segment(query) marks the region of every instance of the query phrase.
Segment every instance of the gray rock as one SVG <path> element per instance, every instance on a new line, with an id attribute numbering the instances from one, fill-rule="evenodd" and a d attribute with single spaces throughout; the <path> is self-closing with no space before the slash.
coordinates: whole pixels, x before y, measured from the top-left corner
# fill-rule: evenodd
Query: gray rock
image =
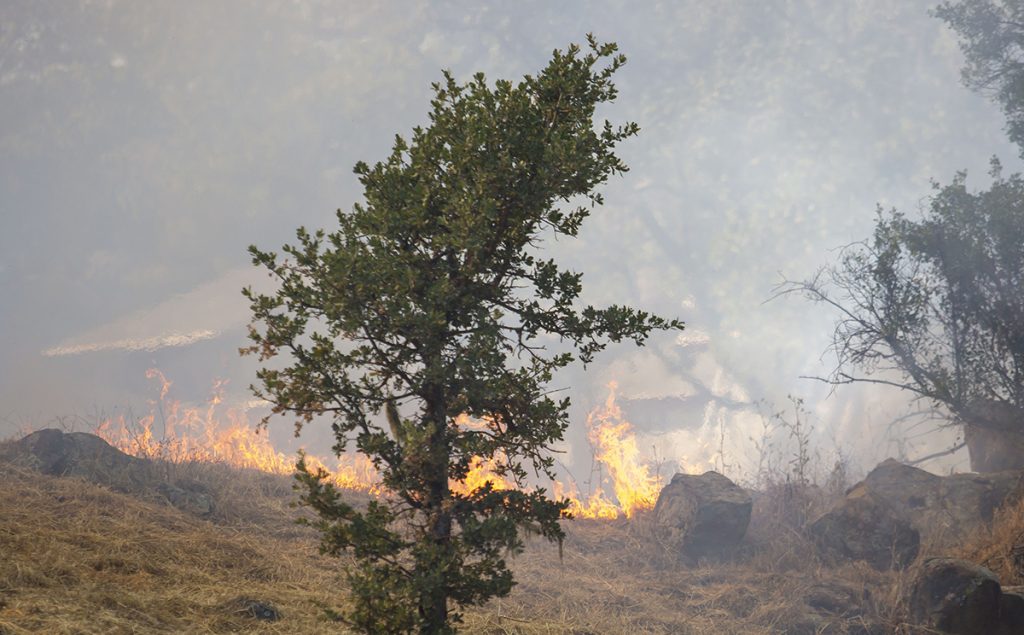
<path id="1" fill-rule="evenodd" d="M 995 510 L 1010 497 L 1019 495 L 1021 473 L 1016 471 L 987 474 L 959 474 L 942 477 L 888 458 L 848 491 L 846 500 L 865 494 L 887 507 L 895 517 L 907 522 L 918 531 L 923 542 L 945 547 L 957 545 L 990 523 Z"/>
<path id="2" fill-rule="evenodd" d="M 964 435 L 969 454 L 971 471 L 982 473 L 1024 469 L 1024 410 L 1010 403 L 989 399 L 980 399 L 971 403 L 963 414 L 965 420 Z"/>
<path id="3" fill-rule="evenodd" d="M 752 503 L 750 495 L 726 477 L 713 470 L 700 475 L 676 474 L 671 481 L 660 493 L 654 509 L 654 521 L 657 533 L 663 543 L 691 558 L 719 558 L 729 555 L 741 541 L 749 525 Z"/>
<path id="4" fill-rule="evenodd" d="M 149 466 L 147 462 L 130 456 L 113 447 L 96 435 L 80 432 L 67 433 L 56 429 L 45 429 L 34 432 L 11 444 L 5 450 L 5 459 L 29 466 L 47 475 L 80 477 L 93 482 L 125 490 L 132 489 L 149 479 Z"/>
<path id="5" fill-rule="evenodd" d="M 820 580 L 804 592 L 804 602 L 811 609 L 821 614 L 845 617 L 860 617 L 864 612 L 862 591 L 837 581 Z"/>
<path id="6" fill-rule="evenodd" d="M 915 467 L 904 464 L 894 459 L 887 459 L 874 468 L 862 481 L 851 488 L 848 493 L 860 488 L 865 488 L 888 505 L 895 511 L 905 514 L 911 514 L 936 506 L 942 479 L 941 477 Z"/>
<path id="7" fill-rule="evenodd" d="M 246 616 L 254 619 L 268 621 L 276 621 L 280 619 L 280 613 L 275 607 L 266 602 L 244 597 L 240 597 L 228 603 L 228 607 L 232 612 Z"/>
<path id="8" fill-rule="evenodd" d="M 920 547 L 920 534 L 909 522 L 895 514 L 889 506 L 863 488 L 853 490 L 840 505 L 823 514 L 808 525 L 807 531 L 824 550 L 846 559 L 864 561 L 879 570 L 904 567 L 914 560 Z"/>
<path id="9" fill-rule="evenodd" d="M 969 634 L 996 633 L 1000 628 L 1000 585 L 995 575 L 987 569 L 966 561 L 952 558 L 930 558 L 924 562 L 912 581 L 908 602 L 911 619 L 920 626 L 954 634 Z"/>

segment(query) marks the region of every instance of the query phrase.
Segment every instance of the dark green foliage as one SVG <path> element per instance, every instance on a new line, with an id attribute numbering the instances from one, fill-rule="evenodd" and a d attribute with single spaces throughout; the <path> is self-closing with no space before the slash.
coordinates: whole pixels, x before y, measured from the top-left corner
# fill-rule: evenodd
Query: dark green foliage
<path id="1" fill-rule="evenodd" d="M 606 309 L 579 306 L 581 276 L 537 255 L 544 237 L 575 236 L 591 209 L 602 202 L 594 188 L 628 169 L 614 153 L 615 145 L 638 132 L 636 124 L 594 126 L 595 107 L 617 96 L 611 77 L 626 62 L 613 45 L 589 40 L 589 50 L 555 51 L 549 64 L 535 76 L 489 84 L 481 74 L 461 85 L 447 72 L 435 88 L 427 127 L 414 129 L 410 142 L 397 136 L 390 157 L 372 166 L 360 162 L 354 169 L 364 188 L 364 203 L 337 215 L 339 226 L 334 232 L 297 230 L 298 244 L 283 247 L 285 258 L 252 247 L 254 263 L 270 270 L 280 284 L 275 295 L 260 295 L 246 289 L 253 312 L 249 349 L 263 361 L 282 356 L 279 365 L 261 369 L 255 393 L 273 403 L 275 414 L 297 414 L 299 426 L 325 414 L 331 419 L 339 454 L 351 444 L 373 460 L 392 496 L 360 511 L 347 504 L 336 490 L 300 463 L 303 502 L 315 509 L 328 553 L 353 552 L 357 563 L 349 572 L 355 607 L 345 619 L 364 632 L 448 632 L 459 620 L 458 608 L 509 593 L 513 582 L 504 557 L 522 550 L 522 529 L 559 541 L 566 502 L 549 499 L 544 490 L 493 490 L 489 485 L 464 495 L 449 486 L 464 481 L 474 456 L 497 460 L 499 473 L 521 485 L 529 469 L 549 476 L 553 463 L 547 449 L 566 431 L 568 399 L 554 400 L 546 387 L 555 371 L 577 359 L 586 363 L 609 342 L 627 339 L 641 345 L 653 329 L 681 329 L 683 324 L 617 305 Z M 455 419 L 466 413 L 479 425 L 459 425 Z M 553 354 L 544 347 L 558 342 L 565 352 Z"/>
<path id="2" fill-rule="evenodd" d="M 966 63 L 962 71 L 963 82 L 969 87 L 991 96 L 1002 108 L 1007 120 L 1006 128 L 1010 139 L 1021 148 L 1021 156 L 1024 157 L 1024 4 L 1018 0 L 961 0 L 957 2 L 944 2 L 935 9 L 934 14 L 943 20 L 959 35 L 961 48 L 965 55 Z"/>
<path id="3" fill-rule="evenodd" d="M 837 265 L 826 269 L 811 281 L 784 284 L 784 292 L 799 292 L 839 310 L 841 317 L 834 332 L 833 345 L 838 362 L 832 382 L 868 381 L 896 385 L 943 406 L 965 420 L 985 424 L 973 410 L 981 403 L 996 402 L 1024 408 L 1024 182 L 1019 175 L 1003 178 L 998 163 L 993 160 L 992 185 L 989 190 L 970 192 L 965 185 L 966 174 L 960 173 L 950 185 L 938 187 L 921 219 L 915 221 L 895 211 L 879 214 L 873 238 L 845 249 Z"/>

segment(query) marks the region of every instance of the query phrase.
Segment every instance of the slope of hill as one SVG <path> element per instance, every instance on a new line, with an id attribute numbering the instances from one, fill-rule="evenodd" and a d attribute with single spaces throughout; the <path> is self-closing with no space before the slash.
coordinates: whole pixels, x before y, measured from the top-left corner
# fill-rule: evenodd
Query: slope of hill
<path id="1" fill-rule="evenodd" d="M 315 534 L 294 525 L 289 479 L 214 465 L 167 465 L 168 478 L 198 482 L 218 500 L 216 513 L 206 520 L 192 516 L 143 493 L 125 494 L 75 478 L 46 476 L 16 465 L 0 464 L 0 633 L 180 633 L 194 632 L 345 633 L 344 625 L 330 619 L 326 609 L 343 607 L 345 595 L 341 562 L 318 555 Z M 737 563 L 684 567 L 647 539 L 642 520 L 569 522 L 569 536 L 560 559 L 557 548 L 535 539 L 513 563 L 519 584 L 510 596 L 466 613 L 464 627 L 468 633 L 893 633 L 895 610 L 888 597 L 896 576 L 857 565 L 824 566 L 791 531 L 768 523 L 751 529 L 750 544 Z M 258 601 L 274 607 L 277 620 L 258 619 Z"/>
<path id="2" fill-rule="evenodd" d="M 11 465 L 0 466 L 0 632 L 12 635 L 30 633 L 265 632 L 337 632 L 337 627 L 322 619 L 317 603 L 329 606 L 339 598 L 340 577 L 337 564 L 317 555 L 315 540 L 280 525 L 267 532 L 240 522 L 220 525 L 194 518 L 173 508 L 123 494 L 76 479 L 43 476 Z M 275 623 L 251 618 L 247 600 L 269 601 L 281 614 Z"/>

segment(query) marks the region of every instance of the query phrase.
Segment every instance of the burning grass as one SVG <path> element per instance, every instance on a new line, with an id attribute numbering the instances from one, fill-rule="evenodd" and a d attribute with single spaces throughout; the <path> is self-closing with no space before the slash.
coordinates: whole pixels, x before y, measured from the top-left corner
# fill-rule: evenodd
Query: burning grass
<path id="1" fill-rule="evenodd" d="M 41 632 L 56 633 L 271 632 L 280 633 L 344 632 L 343 625 L 329 619 L 325 609 L 339 609 L 347 602 L 342 562 L 318 555 L 316 534 L 296 525 L 290 474 L 294 461 L 275 450 L 265 435 L 256 434 L 244 412 L 224 411 L 217 389 L 206 408 L 185 408 L 168 398 L 169 381 L 152 370 L 162 389 L 149 414 L 138 421 L 106 420 L 97 430 L 122 451 L 153 460 L 152 483 L 123 494 L 76 479 L 47 477 L 13 465 L 0 464 L 0 635 Z M 465 630 L 472 633 L 693 633 L 888 633 L 900 630 L 899 575 L 874 571 L 866 566 L 831 562 L 820 556 L 801 530 L 805 520 L 829 503 L 829 494 L 812 486 L 769 485 L 757 496 L 749 534 L 732 562 L 694 565 L 680 560 L 654 539 L 648 512 L 661 486 L 641 460 L 630 428 L 615 403 L 614 388 L 606 402 L 589 415 L 588 427 L 596 458 L 605 468 L 607 479 L 589 497 L 556 485 L 555 493 L 575 500 L 572 510 L 581 519 L 565 523 L 568 536 L 561 557 L 557 547 L 535 538 L 511 564 L 518 583 L 511 595 L 466 613 Z M 214 512 L 204 521 L 171 507 L 157 492 L 157 483 L 192 484 L 214 497 Z M 334 480 L 357 505 L 377 494 L 373 473 L 342 463 Z M 244 612 L 246 598 L 268 602 L 281 613 L 278 622 L 258 621 Z M 499 477 L 483 462 L 472 476 L 479 484 Z"/>
<path id="2" fill-rule="evenodd" d="M 299 512 L 287 505 L 292 498 L 287 478 L 218 466 L 189 465 L 167 466 L 208 488 L 219 502 L 217 517 L 204 521 L 152 500 L 143 500 L 75 479 L 50 477 L 0 463 L 0 554 L 0 631 L 6 635 L 29 633 L 158 633 L 199 632 L 310 633 L 345 632 L 343 626 L 327 618 L 323 609 L 343 607 L 346 595 L 340 562 L 318 555 L 316 536 L 291 522 Z M 561 561 L 556 547 L 536 538 L 512 564 L 519 583 L 510 596 L 467 613 L 464 630 L 471 633 L 848 633 L 893 631 L 876 628 L 888 610 L 884 604 L 893 576 L 854 565 L 830 569 L 814 558 L 780 557 L 798 548 L 789 542 L 756 537 L 734 563 L 684 566 L 649 539 L 644 513 L 630 519 L 568 521 L 568 537 Z M 257 621 L 239 609 L 242 597 L 268 602 L 280 611 L 280 621 Z"/>
<path id="3" fill-rule="evenodd" d="M 290 475 L 295 469 L 295 459 L 277 450 L 266 435 L 252 425 L 246 407 L 225 407 L 223 396 L 225 381 L 215 381 L 208 402 L 202 407 L 187 406 L 170 396 L 172 383 L 156 368 L 147 370 L 146 377 L 159 383 L 159 397 L 150 401 L 148 413 L 138 419 L 123 415 L 96 422 L 91 431 L 121 451 L 136 457 L 160 461 L 169 465 L 190 464 L 220 464 L 278 475 Z M 555 496 L 569 500 L 569 511 L 575 518 L 604 519 L 628 518 L 653 507 L 662 484 L 660 479 L 641 457 L 632 428 L 616 402 L 616 385 L 613 381 L 606 401 L 588 414 L 587 429 L 594 452 L 594 461 L 607 472 L 589 495 L 582 494 L 573 482 L 569 486 L 555 480 L 549 487 Z M 379 495 L 384 494 L 378 475 L 370 460 L 358 453 L 340 457 L 331 469 L 328 461 L 313 455 L 306 455 L 306 463 L 312 470 L 323 469 L 332 483 L 340 489 Z M 451 484 L 455 491 L 468 492 L 488 482 L 497 490 L 517 486 L 498 473 L 497 466 L 502 456 L 489 459 L 476 458 L 464 482 Z M 480 428 L 496 427 L 497 423 L 461 415 L 455 425 Z M 605 493 L 606 486 L 615 497 Z"/>

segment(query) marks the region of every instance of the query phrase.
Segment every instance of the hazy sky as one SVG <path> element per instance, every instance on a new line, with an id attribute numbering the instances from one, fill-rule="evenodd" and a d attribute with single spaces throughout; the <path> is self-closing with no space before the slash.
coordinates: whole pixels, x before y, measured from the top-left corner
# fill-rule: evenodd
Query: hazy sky
<path id="1" fill-rule="evenodd" d="M 331 228 L 335 208 L 349 208 L 360 194 L 351 166 L 384 157 L 394 136 L 424 122 L 432 83 L 446 67 L 463 79 L 476 71 L 513 79 L 540 69 L 552 51 L 589 33 L 617 42 L 630 61 L 618 76 L 620 100 L 600 113 L 614 121 L 636 120 L 643 132 L 620 149 L 633 170 L 604 189 L 607 205 L 591 218 L 577 241 L 552 245 L 553 255 L 583 272 L 589 301 L 626 303 L 688 321 L 685 338 L 655 337 L 646 349 L 612 348 L 584 373 L 577 369 L 559 378 L 575 398 L 571 462 L 586 453 L 578 448 L 585 413 L 603 398 L 606 382 L 616 378 L 644 434 L 659 434 L 662 456 L 704 458 L 712 424 L 724 420 L 737 453 L 757 425 L 750 403 L 763 398 L 780 405 L 790 392 L 808 399 L 821 440 L 878 459 L 891 450 L 874 433 L 904 405 L 903 397 L 840 389 L 835 395 L 798 376 L 819 373 L 832 315 L 796 300 L 763 304 L 780 277 L 803 278 L 834 257 L 834 248 L 869 234 L 877 202 L 912 213 L 930 191 L 929 179 L 948 182 L 956 170 L 967 168 L 982 187 L 989 157 L 998 154 L 1009 169 L 1019 169 L 996 107 L 958 84 L 962 59 L 952 33 L 927 13 L 933 1 L 851 0 L 671 2 L 170 2 L 25 0 L 0 4 L 0 402 L 0 433 L 22 426 L 40 427 L 57 416 L 143 405 L 153 390 L 142 373 L 154 364 L 167 372 L 181 398 L 201 401 L 214 377 L 228 378 L 230 398 L 244 400 L 255 364 L 238 358 L 248 311 L 238 289 L 263 278 L 248 262 L 245 246 L 280 247 L 299 225 Z"/>

